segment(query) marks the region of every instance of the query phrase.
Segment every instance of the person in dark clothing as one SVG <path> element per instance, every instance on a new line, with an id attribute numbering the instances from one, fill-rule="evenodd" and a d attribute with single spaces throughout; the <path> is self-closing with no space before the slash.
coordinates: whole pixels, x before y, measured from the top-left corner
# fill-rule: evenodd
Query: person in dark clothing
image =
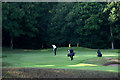
<path id="1" fill-rule="evenodd" d="M 102 55 L 99 49 L 98 50 L 97 52 L 98 56 L 97 54 L 98 57 L 102 57 Z"/>
<path id="2" fill-rule="evenodd" d="M 70 54 L 69 52 L 68 57 L 72 58 L 71 59 L 72 62 L 73 58 L 73 56 L 76 54 L 72 51 L 74 50 L 72 49 L 69 50 Z"/>

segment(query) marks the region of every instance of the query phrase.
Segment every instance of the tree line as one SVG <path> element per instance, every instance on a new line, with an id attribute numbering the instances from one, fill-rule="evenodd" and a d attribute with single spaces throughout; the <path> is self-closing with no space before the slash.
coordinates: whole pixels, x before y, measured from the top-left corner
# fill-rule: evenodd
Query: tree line
<path id="1" fill-rule="evenodd" d="M 76 3 L 72 2 L 61 3 L 49 2 L 31 2 L 27 3 L 27 2 L 22 3 L 24 2 L 19 3 L 15 2 L 7 3 L 9 2 L 6 2 L 2 3 L 2 30 L 3 34 L 2 35 L 2 39 L 3 47 L 18 48 L 25 48 L 34 49 L 47 48 L 51 47 L 52 43 L 60 47 L 66 46 L 70 43 L 72 46 L 76 46 L 77 42 L 79 45 L 83 47 L 94 48 L 112 48 L 112 49 L 116 48 L 120 48 L 120 20 L 120 2 L 108 2 L 110 3 L 104 2 L 80 2 Z"/>

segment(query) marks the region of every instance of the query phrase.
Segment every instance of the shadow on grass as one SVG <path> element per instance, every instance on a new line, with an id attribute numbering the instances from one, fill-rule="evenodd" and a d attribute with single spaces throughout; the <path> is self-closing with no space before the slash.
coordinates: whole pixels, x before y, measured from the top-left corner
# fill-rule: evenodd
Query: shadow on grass
<path id="1" fill-rule="evenodd" d="M 12 65 L 11 64 L 6 62 L 2 62 L 2 66 L 4 67 L 8 67 Z"/>

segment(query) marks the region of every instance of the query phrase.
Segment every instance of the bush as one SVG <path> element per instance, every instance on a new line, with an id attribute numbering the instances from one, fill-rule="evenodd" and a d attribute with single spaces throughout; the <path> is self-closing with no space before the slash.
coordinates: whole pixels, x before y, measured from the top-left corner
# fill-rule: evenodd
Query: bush
<path id="1" fill-rule="evenodd" d="M 118 53 L 120 53 L 120 49 L 119 48 Z"/>

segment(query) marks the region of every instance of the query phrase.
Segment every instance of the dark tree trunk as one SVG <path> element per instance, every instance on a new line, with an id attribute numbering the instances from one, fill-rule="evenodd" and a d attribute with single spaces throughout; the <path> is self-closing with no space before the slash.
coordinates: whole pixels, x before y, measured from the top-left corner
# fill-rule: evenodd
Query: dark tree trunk
<path id="1" fill-rule="evenodd" d="M 13 37 L 11 37 L 10 44 L 10 48 L 13 49 Z"/>

